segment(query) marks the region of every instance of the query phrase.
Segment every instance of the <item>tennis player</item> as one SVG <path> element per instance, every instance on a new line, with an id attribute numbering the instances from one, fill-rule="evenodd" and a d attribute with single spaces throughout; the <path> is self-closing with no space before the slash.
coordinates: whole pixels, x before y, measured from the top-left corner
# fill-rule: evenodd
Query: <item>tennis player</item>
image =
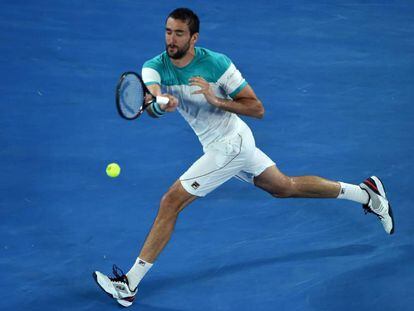
<path id="1" fill-rule="evenodd" d="M 196 46 L 199 35 L 199 19 L 195 13 L 185 8 L 179 8 L 170 13 L 166 20 L 165 33 L 166 51 L 144 63 L 142 71 L 143 80 L 153 94 L 167 96 L 170 100 L 167 105 L 154 103 L 148 110 L 151 117 L 158 118 L 168 112 L 178 111 L 192 128 L 202 144 L 204 153 L 169 189 L 162 198 L 157 216 L 135 263 L 126 275 L 114 265 L 114 277 L 109 277 L 97 271 L 93 275 L 99 286 L 123 306 L 130 306 L 134 301 L 138 285 L 169 241 L 179 214 L 188 204 L 196 199 L 207 195 L 232 177 L 236 177 L 252 184 L 278 198 L 333 198 L 350 200 L 362 204 L 364 210 L 377 216 L 386 232 L 391 235 L 394 231 L 394 223 L 391 207 L 386 197 L 384 187 L 380 179 L 374 175 L 358 185 L 332 181 L 316 176 L 289 177 L 283 174 L 269 157 L 257 147 L 251 130 L 237 115 L 243 115 L 261 119 L 264 114 L 264 108 L 261 102 L 235 65 L 227 56 Z"/>

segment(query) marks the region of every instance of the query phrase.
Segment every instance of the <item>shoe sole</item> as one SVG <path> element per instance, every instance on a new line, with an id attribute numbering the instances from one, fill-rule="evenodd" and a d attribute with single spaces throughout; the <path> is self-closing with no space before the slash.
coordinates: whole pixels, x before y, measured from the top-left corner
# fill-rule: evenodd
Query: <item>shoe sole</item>
<path id="1" fill-rule="evenodd" d="M 116 300 L 120 305 L 124 307 L 128 307 L 132 305 L 132 302 L 127 301 L 122 299 L 118 299 L 116 298 L 111 294 L 105 291 L 104 289 L 99 283 L 97 279 L 97 275 L 96 272 L 93 272 L 92 275 L 96 283 L 101 290 L 111 298 Z"/>
<path id="2" fill-rule="evenodd" d="M 395 229 L 395 225 L 394 220 L 393 212 L 390 204 L 388 204 L 389 206 L 389 214 L 391 218 L 392 224 L 392 228 L 390 232 L 390 234 L 393 234 Z"/>
<path id="3" fill-rule="evenodd" d="M 132 305 L 132 302 L 127 301 L 125 300 L 117 299 L 118 304 L 119 304 L 124 307 L 128 307 Z"/>
<path id="4" fill-rule="evenodd" d="M 97 276 L 95 272 L 93 272 L 92 275 L 96 283 L 103 292 L 113 299 L 118 299 L 114 297 L 113 296 L 113 295 L 105 291 L 105 290 L 99 283 L 97 279 Z"/>
<path id="5" fill-rule="evenodd" d="M 389 234 L 393 234 L 395 230 L 395 226 L 393 214 L 392 208 L 386 196 L 386 192 L 385 187 L 382 181 L 379 177 L 375 176 L 371 176 L 371 179 L 373 179 L 375 183 L 379 185 L 382 189 L 378 188 L 378 189 L 381 194 L 381 190 L 383 191 L 384 195 L 383 195 L 385 199 L 387 199 L 388 203 L 388 213 L 391 219 L 392 224 L 392 228 Z"/>

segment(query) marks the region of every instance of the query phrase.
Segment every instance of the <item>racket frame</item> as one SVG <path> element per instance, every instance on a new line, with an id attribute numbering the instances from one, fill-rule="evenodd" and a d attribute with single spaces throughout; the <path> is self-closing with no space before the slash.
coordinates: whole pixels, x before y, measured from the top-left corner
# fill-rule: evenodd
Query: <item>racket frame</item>
<path id="1" fill-rule="evenodd" d="M 131 71 L 129 71 L 121 74 L 120 78 L 116 87 L 116 96 L 115 94 L 116 100 L 116 104 L 117 110 L 120 116 L 125 119 L 129 120 L 133 120 L 138 118 L 145 110 L 147 107 L 156 101 L 156 97 L 151 93 L 143 81 L 141 76 L 135 72 Z M 120 103 L 120 96 L 121 96 L 120 92 L 122 83 L 127 75 L 132 75 L 136 76 L 141 84 L 144 91 L 144 97 L 142 100 L 142 104 L 137 114 L 131 117 L 128 117 L 123 114 L 122 111 Z M 147 102 L 145 100 L 146 95 L 150 95 L 153 99 Z"/>

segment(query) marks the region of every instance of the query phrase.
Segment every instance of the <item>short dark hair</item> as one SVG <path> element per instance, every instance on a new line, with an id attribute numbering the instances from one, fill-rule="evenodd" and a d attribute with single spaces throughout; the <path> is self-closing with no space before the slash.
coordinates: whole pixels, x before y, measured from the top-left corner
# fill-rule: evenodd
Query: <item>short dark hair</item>
<path id="1" fill-rule="evenodd" d="M 179 19 L 187 24 L 189 28 L 191 37 L 194 33 L 199 33 L 199 24 L 200 24 L 198 16 L 191 10 L 187 8 L 177 8 L 170 13 L 167 18 Z"/>

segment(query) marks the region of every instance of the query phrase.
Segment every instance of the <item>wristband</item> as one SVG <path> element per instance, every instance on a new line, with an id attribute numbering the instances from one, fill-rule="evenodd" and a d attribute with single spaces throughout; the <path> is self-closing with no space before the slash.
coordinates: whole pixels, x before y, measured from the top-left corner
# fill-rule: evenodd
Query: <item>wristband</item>
<path id="1" fill-rule="evenodd" d="M 151 105 L 152 110 L 154 114 L 156 117 L 160 117 L 164 115 L 166 112 L 162 110 L 157 102 L 153 102 Z"/>

